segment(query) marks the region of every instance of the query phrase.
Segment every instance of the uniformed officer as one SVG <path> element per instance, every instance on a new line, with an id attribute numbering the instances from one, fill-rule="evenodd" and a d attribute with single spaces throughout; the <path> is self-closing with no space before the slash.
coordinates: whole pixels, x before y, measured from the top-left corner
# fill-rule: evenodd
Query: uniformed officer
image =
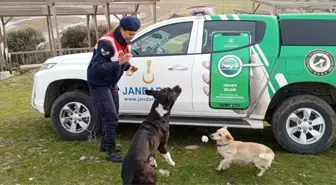
<path id="1" fill-rule="evenodd" d="M 119 103 L 118 88 L 117 84 L 124 72 L 129 70 L 135 72 L 137 69 L 128 62 L 132 56 L 130 53 L 130 42 L 137 32 L 141 25 L 140 21 L 136 17 L 130 16 L 126 16 L 121 19 L 118 27 L 113 31 L 109 32 L 100 38 L 94 49 L 93 55 L 87 70 L 87 79 L 93 104 L 100 116 L 104 129 L 104 136 L 101 142 L 100 149 L 102 152 L 106 152 L 106 159 L 114 162 L 121 163 L 124 158 L 116 153 L 120 151 L 120 145 L 116 145 L 116 128 L 118 124 L 119 116 Z"/>

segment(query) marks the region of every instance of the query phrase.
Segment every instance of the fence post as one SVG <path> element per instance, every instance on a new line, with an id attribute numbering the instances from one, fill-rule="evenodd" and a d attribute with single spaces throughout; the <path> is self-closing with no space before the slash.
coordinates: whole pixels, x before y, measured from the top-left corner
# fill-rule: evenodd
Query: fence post
<path id="1" fill-rule="evenodd" d="M 97 15 L 98 5 L 94 5 L 93 7 L 94 13 L 93 15 L 94 27 L 96 39 L 96 41 L 97 43 L 99 39 L 98 26 L 97 19 Z"/>
<path id="2" fill-rule="evenodd" d="M 8 61 L 9 69 L 8 69 L 12 75 L 12 66 L 11 53 L 8 53 Z"/>
<path id="3" fill-rule="evenodd" d="M 3 70 L 6 63 L 5 62 L 4 50 L 5 52 L 4 44 L 5 40 L 4 42 L 4 35 L 2 27 L 2 23 L 0 20 L 0 71 L 4 71 Z"/>
<path id="4" fill-rule="evenodd" d="M 88 14 L 87 16 L 86 14 L 87 32 L 88 42 L 88 46 L 91 47 L 91 37 L 90 22 L 90 14 Z"/>
<path id="5" fill-rule="evenodd" d="M 52 3 L 51 6 L 51 10 L 53 18 L 53 19 L 55 26 L 57 39 L 57 43 L 59 48 L 58 47 L 59 53 L 59 55 L 62 55 L 62 46 L 60 34 L 58 24 L 57 16 L 56 7 L 55 3 Z"/>

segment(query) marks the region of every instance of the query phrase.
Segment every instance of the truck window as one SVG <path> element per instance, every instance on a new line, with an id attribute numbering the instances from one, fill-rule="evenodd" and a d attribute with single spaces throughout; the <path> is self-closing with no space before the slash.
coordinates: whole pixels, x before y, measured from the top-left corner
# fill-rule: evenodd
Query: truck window
<path id="1" fill-rule="evenodd" d="M 332 45 L 336 46 L 336 20 L 281 20 L 280 23 L 281 35 L 282 45 L 287 46 L 328 46 Z"/>
<path id="2" fill-rule="evenodd" d="M 148 56 L 159 55 L 176 55 L 187 54 L 188 50 L 189 43 L 189 39 L 191 34 L 193 24 L 192 20 L 188 22 L 185 22 L 172 24 L 161 27 L 151 31 L 145 34 L 139 38 L 132 42 L 132 54 L 136 57 Z"/>
<path id="3" fill-rule="evenodd" d="M 261 42 L 263 39 L 265 32 L 266 28 L 266 24 L 262 21 L 231 21 L 221 20 L 219 21 L 205 21 L 204 25 L 203 42 L 202 53 L 207 53 L 211 52 L 212 44 L 212 35 L 217 32 L 226 31 L 245 31 L 250 32 L 251 36 L 251 42 L 256 44 Z"/>

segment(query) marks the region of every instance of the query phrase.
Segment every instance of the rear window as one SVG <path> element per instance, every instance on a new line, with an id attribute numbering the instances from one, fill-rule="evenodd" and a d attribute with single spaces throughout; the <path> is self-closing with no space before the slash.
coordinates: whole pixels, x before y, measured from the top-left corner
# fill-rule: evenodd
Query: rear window
<path id="1" fill-rule="evenodd" d="M 282 45 L 287 46 L 327 46 L 336 45 L 336 20 L 281 20 L 280 25 L 282 41 Z"/>

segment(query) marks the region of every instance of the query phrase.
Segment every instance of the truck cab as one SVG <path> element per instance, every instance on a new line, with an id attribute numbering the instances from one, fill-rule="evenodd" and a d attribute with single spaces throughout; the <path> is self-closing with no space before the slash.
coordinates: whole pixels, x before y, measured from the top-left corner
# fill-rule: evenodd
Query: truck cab
<path id="1" fill-rule="evenodd" d="M 332 38 L 324 38 L 336 32 L 336 16 L 331 14 L 292 14 L 276 16 L 269 15 L 220 14 L 181 17 L 163 21 L 152 25 L 139 32 L 132 42 L 132 51 L 133 57 L 131 63 L 139 68 L 136 73 L 124 75 L 119 82 L 120 116 L 120 123 L 141 123 L 147 115 L 154 100 L 144 93 L 145 89 L 158 89 L 180 85 L 183 90 L 172 111 L 170 124 L 180 125 L 211 126 L 217 127 L 226 126 L 240 128 L 263 129 L 265 120 L 272 125 L 274 137 L 287 151 L 299 153 L 316 153 L 328 149 L 335 140 L 335 113 L 333 108 L 335 104 L 334 92 L 336 83 L 331 80 L 334 76 L 334 51 L 336 44 Z M 69 140 L 79 140 L 86 139 L 94 132 L 100 129 L 100 119 L 93 110 L 86 81 L 86 70 L 93 53 L 78 54 L 61 56 L 48 59 L 34 76 L 34 84 L 32 96 L 32 106 L 46 117 L 50 117 L 54 128 L 60 135 Z M 212 38 L 215 33 L 224 31 L 247 32 L 251 35 L 251 44 L 245 46 L 250 48 L 250 65 L 238 67 L 248 68 L 249 72 L 249 84 L 239 84 L 248 86 L 249 102 L 248 108 L 241 110 L 228 108 L 214 109 L 209 106 L 209 68 L 211 64 L 212 46 Z M 320 29 L 322 25 L 327 29 Z"/>

